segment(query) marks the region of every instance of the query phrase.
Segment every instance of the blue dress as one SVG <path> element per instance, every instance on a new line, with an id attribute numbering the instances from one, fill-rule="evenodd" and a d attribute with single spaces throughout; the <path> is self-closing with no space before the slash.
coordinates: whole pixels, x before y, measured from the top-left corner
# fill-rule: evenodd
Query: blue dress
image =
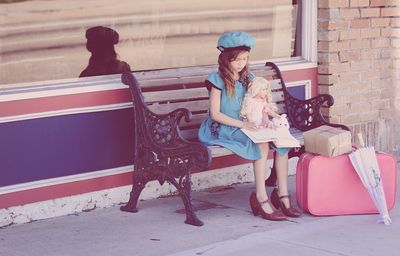
<path id="1" fill-rule="evenodd" d="M 260 147 L 247 137 L 239 128 L 221 124 L 211 119 L 210 115 L 208 115 L 199 128 L 199 132 L 198 136 L 200 141 L 208 145 L 218 145 L 226 148 L 232 151 L 236 154 L 246 159 L 253 160 L 257 160 L 261 158 Z M 220 111 L 230 117 L 238 120 L 242 120 L 240 113 L 242 101 L 246 91 L 246 87 L 242 82 L 238 81 L 235 82 L 235 93 L 231 96 L 228 95 L 226 90 L 225 85 L 218 72 L 213 72 L 208 76 L 207 80 L 217 89 L 221 90 L 221 98 Z M 281 155 L 285 154 L 290 150 L 287 148 L 274 148 Z M 250 80 L 254 78 L 254 74 L 249 73 Z"/>

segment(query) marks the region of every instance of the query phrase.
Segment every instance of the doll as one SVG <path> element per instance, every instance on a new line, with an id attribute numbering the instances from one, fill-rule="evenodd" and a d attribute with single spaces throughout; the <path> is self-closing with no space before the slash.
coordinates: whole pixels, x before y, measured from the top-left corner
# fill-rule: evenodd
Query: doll
<path id="1" fill-rule="evenodd" d="M 281 119 L 281 116 L 276 113 L 276 105 L 272 103 L 272 99 L 270 86 L 269 82 L 265 79 L 261 77 L 255 77 L 250 83 L 242 104 L 240 115 L 249 122 L 256 124 L 260 128 L 266 127 L 269 128 L 273 128 L 275 127 L 271 121 L 270 123 L 269 116 L 276 119 Z"/>

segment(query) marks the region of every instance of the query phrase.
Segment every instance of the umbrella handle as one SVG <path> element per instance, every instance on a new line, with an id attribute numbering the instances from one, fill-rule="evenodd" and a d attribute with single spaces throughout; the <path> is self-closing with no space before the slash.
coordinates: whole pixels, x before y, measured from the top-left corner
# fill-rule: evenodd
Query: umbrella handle
<path id="1" fill-rule="evenodd" d="M 359 146 L 361 147 L 365 147 L 365 145 L 363 137 L 361 133 L 357 133 L 357 137 L 359 142 Z"/>

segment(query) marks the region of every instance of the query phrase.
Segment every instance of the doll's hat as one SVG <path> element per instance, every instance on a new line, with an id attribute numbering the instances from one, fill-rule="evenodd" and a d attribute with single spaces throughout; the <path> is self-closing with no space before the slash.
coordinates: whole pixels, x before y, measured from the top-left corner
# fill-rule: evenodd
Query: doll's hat
<path id="1" fill-rule="evenodd" d="M 240 47 L 242 47 L 248 51 L 253 48 L 255 43 L 254 40 L 253 36 L 248 33 L 244 32 L 240 32 L 238 31 L 236 32 L 232 32 L 224 33 L 219 39 L 217 45 L 217 49 L 218 49 L 222 52 L 232 49 Z"/>

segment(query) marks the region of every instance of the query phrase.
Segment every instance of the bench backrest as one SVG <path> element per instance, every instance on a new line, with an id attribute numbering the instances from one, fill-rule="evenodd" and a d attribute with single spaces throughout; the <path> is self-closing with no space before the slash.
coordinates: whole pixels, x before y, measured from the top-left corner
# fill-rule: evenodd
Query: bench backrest
<path id="1" fill-rule="evenodd" d="M 147 80 L 142 78 L 140 82 L 145 102 L 150 110 L 157 114 L 164 114 L 179 108 L 186 108 L 192 112 L 192 121 L 187 124 L 183 119 L 180 124 L 181 131 L 184 137 L 188 139 L 193 139 L 197 138 L 197 131 L 202 121 L 206 118 L 209 107 L 209 95 L 204 83 L 207 75 L 201 74 L 197 75 L 189 74 L 191 75 L 180 74 L 179 77 L 164 77 L 160 79 L 155 78 Z M 286 113 L 286 109 L 284 95 L 286 89 L 276 69 L 266 66 L 265 69 L 254 72 L 256 76 L 262 76 L 270 81 L 272 90 L 272 100 L 277 105 L 279 114 Z"/>

